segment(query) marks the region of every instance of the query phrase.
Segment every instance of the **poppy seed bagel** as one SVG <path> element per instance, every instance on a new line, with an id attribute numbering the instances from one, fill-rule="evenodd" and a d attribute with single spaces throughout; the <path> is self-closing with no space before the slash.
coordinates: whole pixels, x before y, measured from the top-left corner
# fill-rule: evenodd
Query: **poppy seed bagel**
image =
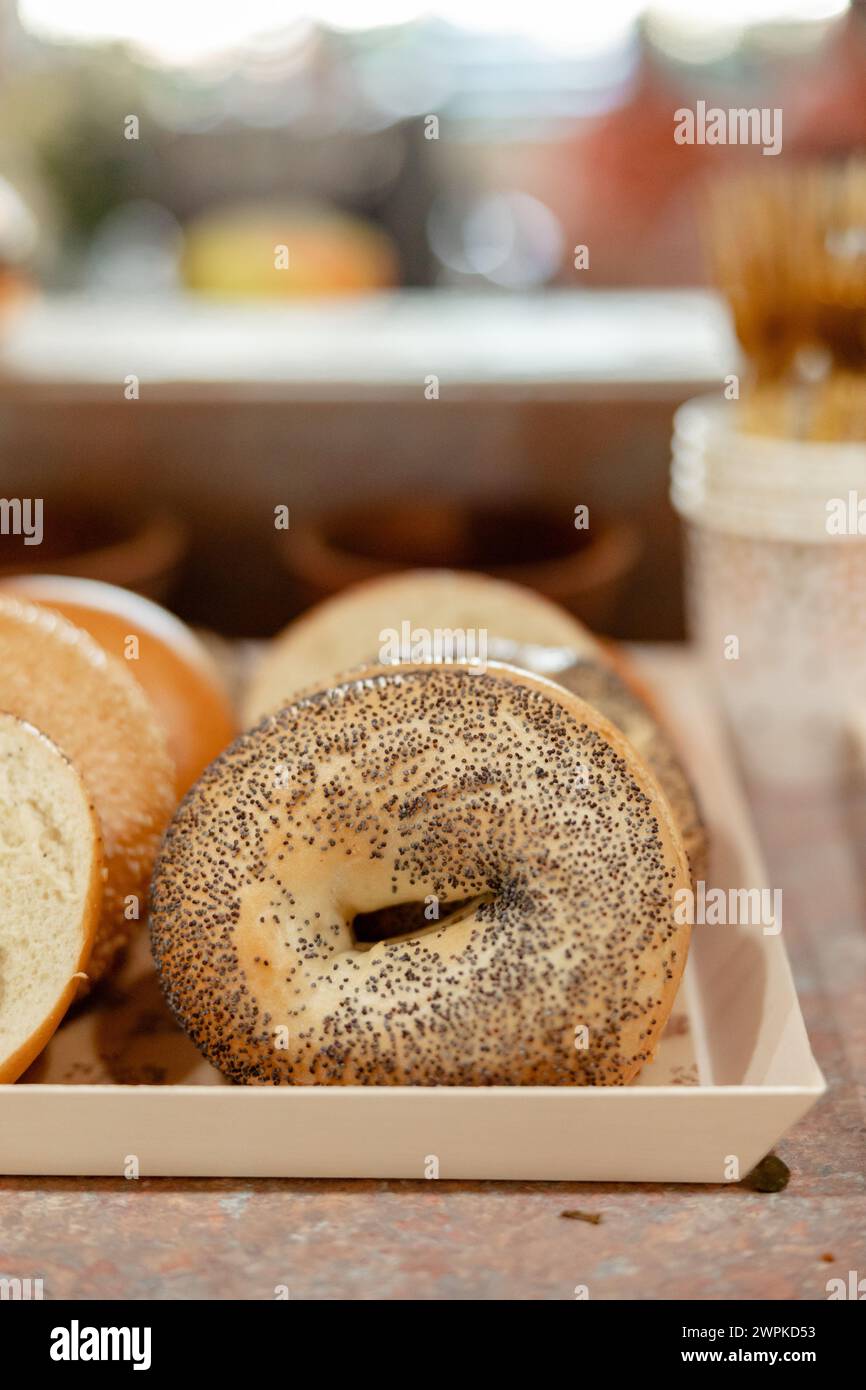
<path id="1" fill-rule="evenodd" d="M 620 1084 L 632 1079 L 653 1051 L 672 1005 L 686 959 L 690 928 L 674 922 L 671 896 L 690 882 L 685 852 L 667 803 L 644 763 L 624 738 L 591 707 L 545 679 L 508 667 L 416 666 L 378 669 L 268 716 L 221 755 L 185 798 L 166 836 L 152 883 L 152 944 L 161 982 L 176 1017 L 211 1062 L 236 1081 L 266 1083 L 439 1084 Z M 383 908 L 398 907 L 396 936 L 382 930 Z M 379 913 L 379 933 L 360 930 Z"/>
<path id="2" fill-rule="evenodd" d="M 686 849 L 693 880 L 704 878 L 708 870 L 708 838 L 702 812 L 675 745 L 665 725 L 635 682 L 626 665 L 622 672 L 611 661 L 580 658 L 551 678 L 598 710 L 625 735 L 655 776 L 672 810 Z"/>
<path id="3" fill-rule="evenodd" d="M 405 620 L 411 629 L 484 633 L 488 658 L 550 677 L 593 705 L 631 741 L 659 782 L 671 806 L 686 846 L 694 880 L 705 876 L 707 867 L 707 834 L 699 804 L 668 730 L 620 649 L 593 636 L 573 615 L 528 588 L 480 574 L 443 570 L 414 570 L 366 581 L 315 606 L 283 630 L 267 648 L 251 680 L 244 701 L 244 718 L 250 725 L 284 704 L 343 679 L 355 669 L 378 663 L 383 630 L 399 630 Z"/>

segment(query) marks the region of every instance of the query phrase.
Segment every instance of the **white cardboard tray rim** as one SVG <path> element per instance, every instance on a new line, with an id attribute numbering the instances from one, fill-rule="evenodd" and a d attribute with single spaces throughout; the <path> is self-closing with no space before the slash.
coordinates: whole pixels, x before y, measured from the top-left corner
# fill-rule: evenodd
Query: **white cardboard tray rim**
<path id="1" fill-rule="evenodd" d="M 684 984 L 676 1008 L 683 1010 L 697 1084 L 659 1084 L 654 1077 L 671 1073 L 659 1057 L 630 1088 L 564 1087 L 512 1088 L 313 1087 L 267 1088 L 233 1086 L 206 1067 L 205 1084 L 57 1084 L 49 1080 L 0 1087 L 0 1171 L 8 1174 L 123 1175 L 134 1155 L 139 1176 L 425 1178 L 435 1157 L 438 1178 L 473 1179 L 723 1182 L 734 1172 L 742 1177 L 815 1102 L 826 1086 L 809 1048 L 782 937 L 746 927 L 696 927 Z M 644 673 L 669 715 L 702 800 L 714 841 L 710 882 L 715 886 L 768 887 L 766 876 L 717 721 L 701 691 L 692 659 L 684 653 L 657 653 L 645 658 Z"/>

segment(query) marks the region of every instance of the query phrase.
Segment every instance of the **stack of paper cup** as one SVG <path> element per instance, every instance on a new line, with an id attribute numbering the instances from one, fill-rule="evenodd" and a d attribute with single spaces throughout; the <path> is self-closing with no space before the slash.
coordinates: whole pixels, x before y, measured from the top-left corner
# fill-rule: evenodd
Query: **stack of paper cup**
<path id="1" fill-rule="evenodd" d="M 803 442 L 739 433 L 737 402 L 701 397 L 682 406 L 675 416 L 671 499 L 685 522 L 687 550 L 687 598 L 691 631 L 721 695 L 748 771 L 759 779 L 789 783 L 833 783 L 844 774 L 848 759 L 847 731 L 852 713 L 866 705 L 866 444 Z"/>

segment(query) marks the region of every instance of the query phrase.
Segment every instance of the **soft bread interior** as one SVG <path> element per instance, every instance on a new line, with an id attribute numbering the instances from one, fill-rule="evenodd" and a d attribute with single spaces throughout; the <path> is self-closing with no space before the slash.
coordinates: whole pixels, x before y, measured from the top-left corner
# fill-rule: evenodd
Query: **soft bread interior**
<path id="1" fill-rule="evenodd" d="M 153 707 L 126 664 L 107 654 L 84 632 L 53 611 L 0 593 L 0 707 L 38 726 L 64 751 L 80 774 L 98 814 L 105 853 L 106 874 L 100 928 L 87 971 L 93 982 L 107 972 L 145 911 L 148 878 L 159 840 L 174 805 L 174 770 Z"/>
<path id="2" fill-rule="evenodd" d="M 12 715 L 0 713 L 0 1079 L 10 1080 L 27 1066 L 56 1027 L 75 990 L 74 977 L 85 962 L 95 927 L 99 870 L 99 841 L 90 804 L 77 772 L 47 737 Z"/>

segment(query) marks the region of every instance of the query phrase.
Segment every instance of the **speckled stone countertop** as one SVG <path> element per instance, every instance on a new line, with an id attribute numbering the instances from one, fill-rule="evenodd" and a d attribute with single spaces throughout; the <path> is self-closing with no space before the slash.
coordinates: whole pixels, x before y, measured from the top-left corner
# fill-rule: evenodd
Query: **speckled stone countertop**
<path id="1" fill-rule="evenodd" d="M 784 934 L 813 1048 L 830 1091 L 776 1149 L 792 1172 L 787 1189 L 768 1195 L 737 1186 L 703 1187 L 600 1184 L 246 1180 L 0 1179 L 0 1273 L 44 1278 L 45 1298 L 268 1299 L 281 1284 L 293 1299 L 483 1300 L 573 1299 L 576 1285 L 587 1285 L 591 1298 L 824 1299 L 828 1278 L 866 1273 L 866 1120 L 863 1099 L 866 1032 L 866 791 L 837 798 L 749 789 L 772 883 L 784 891 Z M 561 1217 L 574 1209 L 602 1217 L 598 1224 Z"/>

